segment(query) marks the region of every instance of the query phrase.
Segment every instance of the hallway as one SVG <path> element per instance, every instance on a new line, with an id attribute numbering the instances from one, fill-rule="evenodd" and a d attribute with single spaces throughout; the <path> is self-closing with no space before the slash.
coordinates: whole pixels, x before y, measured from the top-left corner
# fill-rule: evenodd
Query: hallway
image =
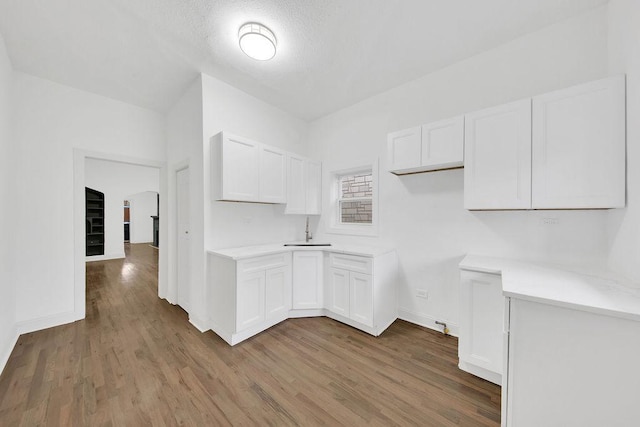
<path id="1" fill-rule="evenodd" d="M 399 320 L 378 339 L 327 318 L 290 319 L 235 347 L 230 347 L 211 332 L 202 334 L 190 325 L 184 311 L 157 297 L 157 251 L 146 244 L 127 245 L 127 259 L 88 263 L 87 268 L 87 318 L 82 321 L 25 335 L 20 338 L 0 379 L 0 425 L 16 426 L 51 425 L 320 425 L 499 425 L 500 388 L 457 369 L 457 340 Z"/>

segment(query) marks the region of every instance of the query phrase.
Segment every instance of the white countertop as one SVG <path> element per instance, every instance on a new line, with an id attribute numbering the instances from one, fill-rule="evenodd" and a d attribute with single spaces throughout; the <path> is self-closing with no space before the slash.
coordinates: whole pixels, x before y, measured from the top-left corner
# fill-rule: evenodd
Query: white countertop
<path id="1" fill-rule="evenodd" d="M 368 257 L 375 257 L 393 251 L 393 249 L 368 246 L 360 246 L 339 244 L 328 246 L 284 246 L 285 243 L 270 244 L 219 249 L 207 250 L 209 254 L 220 256 L 236 260 L 277 253 L 293 251 L 307 251 L 311 250 L 354 255 Z M 285 242 L 289 244 L 297 243 L 304 244 L 304 242 Z M 311 242 L 316 244 L 325 242 Z"/>
<path id="2" fill-rule="evenodd" d="M 640 287 L 610 272 L 583 271 L 561 267 L 483 256 L 467 255 L 459 265 L 461 269 L 502 275 L 503 294 L 508 297 L 544 303 L 640 321 Z"/>

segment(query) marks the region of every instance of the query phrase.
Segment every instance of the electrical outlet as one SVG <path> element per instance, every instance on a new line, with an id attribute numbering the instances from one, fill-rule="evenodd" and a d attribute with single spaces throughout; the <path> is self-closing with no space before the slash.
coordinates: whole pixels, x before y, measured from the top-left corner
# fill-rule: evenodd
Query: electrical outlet
<path id="1" fill-rule="evenodd" d="M 424 289 L 417 289 L 416 296 L 420 298 L 428 299 L 428 291 Z"/>
<path id="2" fill-rule="evenodd" d="M 545 225 L 558 225 L 560 222 L 559 218 L 554 218 L 546 217 L 542 219 L 542 223 Z"/>

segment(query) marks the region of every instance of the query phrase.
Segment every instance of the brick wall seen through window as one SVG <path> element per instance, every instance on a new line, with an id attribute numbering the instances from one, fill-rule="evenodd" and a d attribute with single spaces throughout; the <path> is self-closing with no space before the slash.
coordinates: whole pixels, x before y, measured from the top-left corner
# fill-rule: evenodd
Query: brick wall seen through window
<path id="1" fill-rule="evenodd" d="M 373 191 L 372 182 L 372 176 L 371 172 L 343 176 L 340 180 L 340 188 L 341 192 L 339 201 L 340 207 L 340 221 L 343 223 L 356 224 L 372 224 L 373 217 L 372 204 Z"/>

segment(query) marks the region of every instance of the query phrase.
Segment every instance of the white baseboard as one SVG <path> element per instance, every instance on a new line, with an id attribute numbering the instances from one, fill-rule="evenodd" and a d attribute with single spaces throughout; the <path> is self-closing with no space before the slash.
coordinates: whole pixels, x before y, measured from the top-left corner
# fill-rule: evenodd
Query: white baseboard
<path id="1" fill-rule="evenodd" d="M 78 316 L 76 313 L 72 311 L 34 319 L 18 322 L 16 326 L 18 334 L 24 334 L 41 330 L 74 322 L 83 318 Z"/>
<path id="2" fill-rule="evenodd" d="M 103 255 L 89 256 L 85 257 L 86 262 L 90 262 L 101 261 L 116 259 L 121 259 L 125 258 L 125 254 L 123 253 L 118 253 L 116 254 L 109 254 Z"/>
<path id="3" fill-rule="evenodd" d="M 4 348 L 0 349 L 0 374 L 2 373 L 15 346 L 20 335 L 18 333 L 14 326 L 13 338 L 9 340 Z"/>
<path id="4" fill-rule="evenodd" d="M 210 329 L 210 328 L 206 326 L 207 324 L 206 322 L 193 316 L 189 313 L 189 322 L 197 329 L 201 332 L 203 333 Z"/>
<path id="5" fill-rule="evenodd" d="M 327 311 L 324 309 L 291 309 L 288 316 L 290 318 L 298 318 L 315 317 L 326 316 Z"/>
<path id="6" fill-rule="evenodd" d="M 430 316 L 413 312 L 407 309 L 399 308 L 398 311 L 398 318 L 414 324 L 438 331 L 438 332 L 442 332 L 443 330 L 442 326 L 435 324 L 436 320 L 443 321 L 440 319 L 436 319 Z M 458 324 L 452 323 L 445 320 L 449 329 L 449 335 L 458 337 L 458 332 L 459 328 Z"/>

